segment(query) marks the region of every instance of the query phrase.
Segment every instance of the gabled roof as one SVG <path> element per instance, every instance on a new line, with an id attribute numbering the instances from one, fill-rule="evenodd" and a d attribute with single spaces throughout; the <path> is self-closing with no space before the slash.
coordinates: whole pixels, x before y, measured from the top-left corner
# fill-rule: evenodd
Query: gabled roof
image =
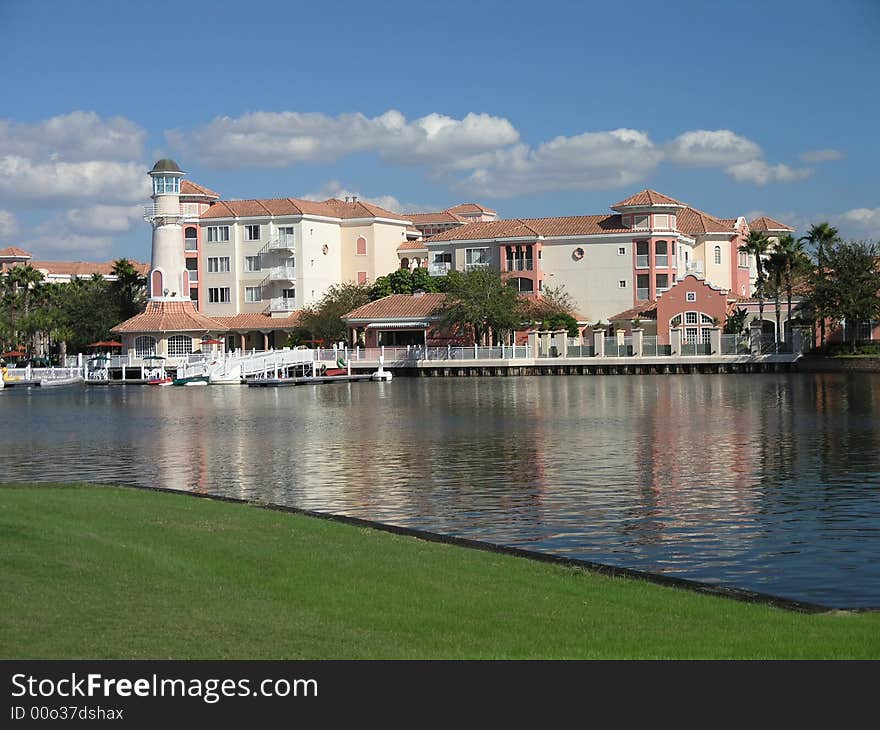
<path id="1" fill-rule="evenodd" d="M 650 189 L 646 189 L 626 199 L 615 204 L 609 207 L 615 210 L 619 208 L 632 207 L 659 206 L 675 206 L 684 207 L 686 204 L 656 191 Z"/>
<path id="2" fill-rule="evenodd" d="M 434 316 L 434 311 L 446 300 L 446 295 L 441 293 L 425 293 L 416 295 L 398 294 L 393 294 L 369 303 L 349 312 L 342 317 L 343 321 L 360 320 L 391 319 L 404 319 L 423 320 Z"/>
<path id="3" fill-rule="evenodd" d="M 291 313 L 286 317 L 274 317 L 264 313 L 243 313 L 230 317 L 211 317 L 221 330 L 268 331 L 282 329 L 298 326 L 302 311 L 298 310 Z"/>
<path id="4" fill-rule="evenodd" d="M 400 244 L 397 248 L 398 251 L 427 251 L 427 247 L 424 241 L 418 240 L 419 241 L 413 240 L 415 241 L 407 241 Z"/>
<path id="5" fill-rule="evenodd" d="M 656 319 L 656 313 L 657 305 L 656 301 L 645 301 L 633 307 L 608 318 L 609 322 L 618 321 L 630 321 L 638 318 L 651 319 Z"/>
<path id="6" fill-rule="evenodd" d="M 181 196 L 187 195 L 192 196 L 203 196 L 218 199 L 220 198 L 220 194 L 190 180 L 181 180 L 180 185 L 180 192 Z"/>
<path id="7" fill-rule="evenodd" d="M 494 215 L 498 215 L 495 210 L 470 202 L 472 203 L 465 203 L 457 205 L 447 209 L 445 212 L 456 214 L 475 213 L 486 213 Z"/>
<path id="8" fill-rule="evenodd" d="M 359 201 L 347 202 L 333 198 L 321 202 L 292 198 L 274 198 L 276 199 L 219 200 L 200 216 L 204 219 L 242 217 L 293 216 L 305 215 L 317 215 L 325 217 L 341 219 L 372 218 L 386 218 L 403 221 L 408 221 L 407 217 L 387 210 L 381 207 Z"/>
<path id="9" fill-rule="evenodd" d="M 10 246 L 2 249 L 0 249 L 0 257 L 30 258 L 31 254 L 19 248 L 14 246 Z"/>
<path id="10" fill-rule="evenodd" d="M 469 223 L 468 225 L 448 230 L 427 239 L 428 243 L 448 241 L 517 238 L 531 238 L 557 236 L 591 235 L 613 233 L 630 233 L 631 229 L 623 227 L 620 214 L 607 215 L 575 216 L 561 217 L 501 220 Z"/>
<path id="11" fill-rule="evenodd" d="M 749 223 L 749 228 L 752 230 L 768 232 L 773 231 L 782 231 L 791 232 L 795 230 L 795 229 L 771 218 L 764 216 L 762 216 L 755 219 Z"/>
<path id="12" fill-rule="evenodd" d="M 224 327 L 212 319 L 198 312 L 191 301 L 149 301 L 144 312 L 121 323 L 112 328 L 111 333 L 169 332 L 210 332 L 222 331 Z"/>
<path id="13" fill-rule="evenodd" d="M 447 210 L 443 211 L 426 213 L 410 213 L 404 214 L 406 218 L 414 223 L 423 225 L 435 223 L 469 223 L 470 221 Z"/>
<path id="14" fill-rule="evenodd" d="M 688 235 L 694 235 L 712 233 L 721 233 L 733 235 L 735 232 L 733 225 L 729 224 L 724 221 L 699 210 L 692 208 L 688 206 L 677 212 L 677 227 L 679 231 Z"/>

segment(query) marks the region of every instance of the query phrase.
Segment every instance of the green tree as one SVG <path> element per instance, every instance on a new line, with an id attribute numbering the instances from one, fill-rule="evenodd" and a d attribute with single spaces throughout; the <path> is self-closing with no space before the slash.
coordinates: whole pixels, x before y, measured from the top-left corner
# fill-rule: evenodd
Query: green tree
<path id="1" fill-rule="evenodd" d="M 845 320 L 852 350 L 856 350 L 859 324 L 880 318 L 880 272 L 877 265 L 878 251 L 877 244 L 865 242 L 838 242 L 826 245 L 823 255 L 827 268 L 821 278 L 827 282 L 823 304 L 826 308 L 826 314 L 834 319 Z"/>
<path id="2" fill-rule="evenodd" d="M 785 289 L 787 304 L 787 321 L 789 328 L 789 333 L 791 332 L 792 306 L 794 279 L 797 274 L 807 272 L 809 268 L 809 262 L 805 253 L 802 240 L 796 239 L 788 233 L 779 238 L 775 250 L 775 254 L 781 262 L 783 270 L 783 285 Z"/>
<path id="3" fill-rule="evenodd" d="M 446 277 L 431 277 L 425 268 L 418 268 L 414 270 L 404 269 L 398 269 L 390 274 L 377 278 L 370 290 L 372 300 L 376 300 L 392 294 L 412 294 L 418 291 L 422 291 L 432 293 L 441 291 L 442 281 Z"/>
<path id="4" fill-rule="evenodd" d="M 832 226 L 827 222 L 822 222 L 811 226 L 806 235 L 798 239 L 803 243 L 809 243 L 815 251 L 818 278 L 822 280 L 827 264 L 827 251 L 840 240 L 838 229 Z M 820 327 L 820 343 L 823 348 L 826 340 L 825 319 L 831 314 L 824 307 L 824 291 L 821 291 L 814 301 L 816 312 Z M 820 284 L 819 289 L 823 290 L 825 288 Z"/>
<path id="5" fill-rule="evenodd" d="M 515 330 L 521 323 L 525 315 L 525 309 L 515 290 L 506 284 L 498 271 L 486 267 L 468 272 L 451 271 L 447 276 L 447 299 L 437 310 L 441 320 L 441 326 L 450 330 L 458 329 L 472 331 L 476 343 L 490 344 L 494 341 L 503 341 L 504 337 Z"/>
<path id="6" fill-rule="evenodd" d="M 770 243 L 765 233 L 758 231 L 750 231 L 746 241 L 739 247 L 739 251 L 754 256 L 756 263 L 756 268 L 757 276 L 755 293 L 758 299 L 759 307 L 759 319 L 763 322 L 764 298 L 765 294 L 764 289 L 765 278 L 764 263 L 764 257 L 767 253 L 769 249 Z"/>
<path id="7" fill-rule="evenodd" d="M 118 310 L 118 315 L 121 322 L 130 318 L 143 311 L 146 298 L 146 278 L 137 271 L 130 261 L 124 258 L 120 258 L 114 262 L 112 272 L 116 279 L 109 287 L 111 295 Z"/>
<path id="8" fill-rule="evenodd" d="M 727 316 L 724 326 L 724 333 L 738 335 L 743 333 L 745 329 L 746 321 L 748 317 L 748 313 L 746 309 L 742 308 L 736 308 L 736 310 L 731 314 Z"/>
<path id="9" fill-rule="evenodd" d="M 766 277 L 765 286 L 767 291 L 773 299 L 775 311 L 776 329 L 776 338 L 777 342 L 781 340 L 781 296 L 783 288 L 783 283 L 785 271 L 785 262 L 782 256 L 774 251 L 765 262 L 764 266 Z"/>
<path id="10" fill-rule="evenodd" d="M 371 286 L 351 283 L 344 283 L 330 287 L 319 302 L 302 310 L 299 326 L 311 334 L 311 339 L 319 339 L 328 344 L 347 340 L 347 329 L 342 317 L 349 312 L 371 301 Z"/>

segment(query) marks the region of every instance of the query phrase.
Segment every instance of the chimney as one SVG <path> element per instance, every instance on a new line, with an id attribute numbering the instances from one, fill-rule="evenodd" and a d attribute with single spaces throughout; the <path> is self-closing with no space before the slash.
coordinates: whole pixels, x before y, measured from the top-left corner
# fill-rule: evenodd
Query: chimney
<path id="1" fill-rule="evenodd" d="M 345 197 L 345 201 L 346 203 L 350 202 L 350 197 L 348 196 Z"/>
<path id="2" fill-rule="evenodd" d="M 354 203 L 356 203 L 358 199 L 356 198 L 358 197 L 353 195 L 352 198 L 351 202 Z"/>

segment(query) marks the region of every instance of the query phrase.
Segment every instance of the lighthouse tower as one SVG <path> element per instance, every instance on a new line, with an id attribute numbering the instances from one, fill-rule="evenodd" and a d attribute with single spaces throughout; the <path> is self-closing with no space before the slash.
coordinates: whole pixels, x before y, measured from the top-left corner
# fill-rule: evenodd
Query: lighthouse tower
<path id="1" fill-rule="evenodd" d="M 186 268 L 182 234 L 182 216 L 180 202 L 180 181 L 184 174 L 174 160 L 164 158 L 155 163 L 149 174 L 152 180 L 152 205 L 147 207 L 145 217 L 152 225 L 152 249 L 150 273 L 148 281 L 149 297 L 151 301 L 190 301 L 189 273 Z"/>

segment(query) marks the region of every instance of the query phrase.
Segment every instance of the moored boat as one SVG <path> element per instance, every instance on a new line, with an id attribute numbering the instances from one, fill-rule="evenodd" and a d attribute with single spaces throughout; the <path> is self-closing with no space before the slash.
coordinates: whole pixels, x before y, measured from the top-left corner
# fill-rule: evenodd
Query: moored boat
<path id="1" fill-rule="evenodd" d="M 183 377 L 174 379 L 172 384 L 175 386 L 201 386 L 209 384 L 209 377 L 206 375 L 196 375 L 194 376 Z"/>
<path id="2" fill-rule="evenodd" d="M 39 381 L 40 387 L 53 387 L 74 385 L 83 383 L 85 379 L 81 376 L 71 376 L 73 377 L 59 378 L 44 378 Z"/>

